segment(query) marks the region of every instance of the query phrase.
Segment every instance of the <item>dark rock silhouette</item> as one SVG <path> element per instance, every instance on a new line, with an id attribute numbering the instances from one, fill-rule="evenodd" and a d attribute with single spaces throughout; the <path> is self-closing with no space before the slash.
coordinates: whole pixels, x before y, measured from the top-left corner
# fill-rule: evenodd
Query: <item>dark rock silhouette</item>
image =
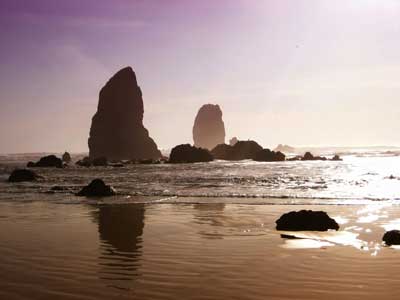
<path id="1" fill-rule="evenodd" d="M 398 230 L 392 230 L 385 233 L 382 240 L 386 243 L 385 244 L 389 246 L 394 245 L 400 245 L 400 231 Z"/>
<path id="2" fill-rule="evenodd" d="M 259 144 L 254 141 L 248 140 L 250 141 L 239 141 L 233 146 L 228 145 L 224 144 L 217 145 L 211 152 L 214 158 L 218 159 L 229 160 L 235 160 L 254 159 L 257 153 L 263 150 L 263 149 Z"/>
<path id="3" fill-rule="evenodd" d="M 110 186 L 106 185 L 103 180 L 99 179 L 95 179 L 87 186 L 83 187 L 81 191 L 76 194 L 77 196 L 96 197 L 100 197 L 111 196 L 116 194 L 115 190 Z"/>
<path id="4" fill-rule="evenodd" d="M 135 74 L 131 67 L 126 67 L 115 74 L 105 85 L 100 92 L 97 112 L 93 117 L 90 132 L 90 136 L 88 141 L 89 147 L 89 157 L 93 159 L 101 157 L 105 157 L 110 160 L 160 158 L 161 154 L 154 141 L 150 138 L 147 130 L 143 125 L 143 118 L 144 110 L 141 90 L 137 83 Z"/>
<path id="5" fill-rule="evenodd" d="M 92 164 L 92 160 L 88 157 L 87 156 L 81 159 L 76 162 L 76 165 L 84 167 L 90 167 Z"/>
<path id="6" fill-rule="evenodd" d="M 193 128 L 193 134 L 194 146 L 211 150 L 217 145 L 225 142 L 225 130 L 224 123 L 222 119 L 222 112 L 219 105 L 207 104 L 201 107 L 196 116 Z"/>
<path id="7" fill-rule="evenodd" d="M 239 140 L 238 141 L 237 137 L 234 137 L 229 140 L 229 144 L 230 146 L 234 146 Z"/>
<path id="8" fill-rule="evenodd" d="M 339 155 L 338 156 L 337 154 L 333 156 L 331 160 L 334 161 L 342 161 L 342 160 Z"/>
<path id="9" fill-rule="evenodd" d="M 13 171 L 9 177 L 8 181 L 11 182 L 19 182 L 30 181 L 34 181 L 40 178 L 41 177 L 31 170 L 25 169 L 17 169 Z"/>
<path id="10" fill-rule="evenodd" d="M 106 157 L 96 157 L 98 158 L 94 158 L 91 163 L 94 166 L 106 166 L 108 165 L 108 161 Z"/>
<path id="11" fill-rule="evenodd" d="M 282 152 L 278 151 L 279 152 L 272 151 L 268 149 L 264 149 L 256 153 L 253 159 L 256 161 L 264 162 L 268 162 L 285 161 L 285 156 Z"/>
<path id="12" fill-rule="evenodd" d="M 293 231 L 326 231 L 329 229 L 339 230 L 339 226 L 336 221 L 328 216 L 326 212 L 320 211 L 304 210 L 299 211 L 293 211 L 285 214 L 280 217 L 276 222 L 276 230 Z"/>
<path id="13" fill-rule="evenodd" d="M 27 165 L 27 167 L 54 167 L 61 168 L 63 167 L 63 163 L 62 160 L 54 155 L 48 155 L 50 156 L 41 157 L 39 161 L 35 163 L 31 162 L 30 161 Z"/>
<path id="14" fill-rule="evenodd" d="M 66 163 L 69 163 L 71 160 L 71 155 L 67 152 L 65 152 L 62 157 L 62 161 Z"/>
<path id="15" fill-rule="evenodd" d="M 295 148 L 288 145 L 280 144 L 274 149 L 275 152 L 279 151 L 283 153 L 293 153 L 297 150 Z"/>
<path id="16" fill-rule="evenodd" d="M 192 146 L 189 144 L 183 144 L 177 146 L 173 148 L 170 155 L 169 160 L 170 163 L 187 163 L 204 162 L 208 162 L 213 160 L 213 157 L 207 149 L 199 148 Z"/>
<path id="17" fill-rule="evenodd" d="M 213 149 L 212 149 L 211 153 L 214 158 L 214 159 L 231 160 L 233 156 L 233 146 L 232 146 L 225 144 L 219 144 Z"/>

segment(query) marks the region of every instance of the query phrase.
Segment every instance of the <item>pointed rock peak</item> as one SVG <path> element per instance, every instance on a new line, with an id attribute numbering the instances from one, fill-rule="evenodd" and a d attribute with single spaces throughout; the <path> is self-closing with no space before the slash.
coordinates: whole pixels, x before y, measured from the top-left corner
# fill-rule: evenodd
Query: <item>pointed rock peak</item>
<path id="1" fill-rule="evenodd" d="M 109 85 L 110 83 L 117 82 L 128 81 L 132 83 L 133 84 L 137 85 L 137 81 L 135 72 L 133 71 L 132 67 L 128 66 L 120 70 L 112 76 L 109 80 L 106 85 Z"/>

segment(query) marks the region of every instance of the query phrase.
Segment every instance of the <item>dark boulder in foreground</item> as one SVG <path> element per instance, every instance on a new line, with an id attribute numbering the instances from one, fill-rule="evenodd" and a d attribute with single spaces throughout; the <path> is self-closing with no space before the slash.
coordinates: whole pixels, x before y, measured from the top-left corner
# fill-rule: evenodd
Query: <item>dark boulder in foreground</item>
<path id="1" fill-rule="evenodd" d="M 286 231 L 326 231 L 330 229 L 337 230 L 339 229 L 339 226 L 335 220 L 329 217 L 327 213 L 322 211 L 303 210 L 299 211 L 293 211 L 285 214 L 280 217 L 276 222 L 276 229 Z"/>
<path id="2" fill-rule="evenodd" d="M 254 141 L 249 140 L 247 141 L 239 141 L 233 146 L 228 145 L 224 144 L 217 145 L 211 152 L 215 159 L 231 160 L 235 160 L 254 159 L 257 153 L 263 150 L 263 149 L 258 143 Z"/>
<path id="3" fill-rule="evenodd" d="M 43 157 L 37 162 L 36 163 L 30 162 L 27 165 L 27 167 L 52 167 L 61 168 L 63 167 L 63 163 L 62 160 L 54 155 L 49 155 L 44 157 Z"/>
<path id="4" fill-rule="evenodd" d="M 25 169 L 17 169 L 13 171 L 9 177 L 8 181 L 11 182 L 15 182 L 34 181 L 41 177 L 31 170 Z"/>
<path id="5" fill-rule="evenodd" d="M 105 184 L 103 180 L 99 179 L 94 179 L 90 184 L 82 188 L 82 190 L 75 195 L 79 196 L 94 197 L 99 197 L 112 196 L 116 194 L 115 190 L 110 186 Z"/>
<path id="6" fill-rule="evenodd" d="M 195 147 L 204 148 L 210 150 L 214 148 L 217 145 L 225 142 L 225 130 L 224 123 L 222 119 L 222 112 L 219 105 L 207 104 L 201 107 L 198 112 L 196 116 L 193 128 L 193 139 Z"/>
<path id="7" fill-rule="evenodd" d="M 202 148 L 198 148 L 190 145 L 191 144 L 183 144 L 177 146 L 173 148 L 170 154 L 169 161 L 171 163 L 187 163 L 204 162 L 208 162 L 213 160 L 213 157 L 208 150 Z"/>
<path id="8" fill-rule="evenodd" d="M 255 154 L 255 157 L 253 158 L 255 161 L 264 162 L 270 162 L 285 161 L 285 156 L 282 152 L 278 151 L 279 152 L 272 151 L 268 149 L 263 149 Z"/>
<path id="9" fill-rule="evenodd" d="M 89 147 L 89 157 L 93 159 L 101 157 L 106 157 L 110 160 L 137 159 L 157 159 L 162 156 L 155 143 L 144 126 L 143 121 L 144 108 L 141 90 L 137 83 L 136 76 L 131 67 L 126 67 L 115 74 L 105 85 L 100 91 L 97 111 L 93 117 L 90 132 L 90 136 L 88 141 Z"/>
<path id="10" fill-rule="evenodd" d="M 385 244 L 389 246 L 394 245 L 400 245 L 400 231 L 398 230 L 392 230 L 385 233 L 382 239 L 385 243 Z"/>

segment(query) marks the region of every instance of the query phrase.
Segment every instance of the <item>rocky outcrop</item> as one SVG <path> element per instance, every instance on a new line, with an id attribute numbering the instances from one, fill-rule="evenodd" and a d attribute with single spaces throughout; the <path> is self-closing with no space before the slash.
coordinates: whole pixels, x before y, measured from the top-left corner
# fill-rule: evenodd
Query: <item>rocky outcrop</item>
<path id="1" fill-rule="evenodd" d="M 305 156 L 296 156 L 289 159 L 287 160 L 292 161 L 328 161 L 326 160 L 335 161 L 342 161 L 342 160 L 338 155 L 334 155 L 331 159 L 326 158 L 328 157 L 320 156 L 315 156 L 311 153 L 309 152 L 307 152 L 303 155 Z"/>
<path id="2" fill-rule="evenodd" d="M 389 246 L 394 245 L 400 245 L 400 231 L 398 230 L 392 230 L 385 233 L 382 239 L 385 243 L 385 244 Z"/>
<path id="3" fill-rule="evenodd" d="M 71 160 L 71 155 L 67 152 L 65 152 L 62 157 L 62 161 L 66 163 L 69 163 Z"/>
<path id="4" fill-rule="evenodd" d="M 62 160 L 54 155 L 49 155 L 44 157 L 43 157 L 37 162 L 36 163 L 30 162 L 27 165 L 27 167 L 54 167 L 61 168 L 63 167 L 63 163 Z"/>
<path id="5" fill-rule="evenodd" d="M 201 107 L 196 116 L 193 128 L 193 134 L 194 146 L 204 148 L 209 150 L 213 149 L 216 145 L 221 144 L 225 142 L 225 130 L 224 123 L 222 119 L 222 112 L 219 105 L 207 104 Z"/>
<path id="6" fill-rule="evenodd" d="M 280 144 L 273 150 L 277 152 L 279 151 L 285 153 L 295 153 L 296 151 L 296 149 L 295 148 L 288 145 Z"/>
<path id="7" fill-rule="evenodd" d="M 239 140 L 238 141 L 237 137 L 234 137 L 229 140 L 229 144 L 230 146 L 234 146 Z"/>
<path id="8" fill-rule="evenodd" d="M 90 184 L 82 188 L 82 190 L 76 194 L 77 196 L 96 197 L 102 197 L 111 196 L 116 194 L 115 190 L 110 186 L 105 184 L 103 180 L 99 179 L 94 179 Z"/>
<path id="9" fill-rule="evenodd" d="M 224 144 L 217 145 L 211 152 L 214 158 L 218 159 L 229 160 L 235 160 L 254 159 L 257 153 L 263 150 L 263 149 L 257 142 L 249 140 L 250 141 L 239 141 L 233 146 L 228 145 Z"/>
<path id="10" fill-rule="evenodd" d="M 270 162 L 285 161 L 285 154 L 279 151 L 278 152 L 272 151 L 268 149 L 263 149 L 255 154 L 255 157 L 253 158 L 255 161 L 266 162 Z"/>
<path id="11" fill-rule="evenodd" d="M 9 177 L 8 181 L 11 182 L 20 182 L 31 181 L 35 181 L 41 177 L 31 170 L 25 169 L 17 169 L 13 171 Z"/>
<path id="12" fill-rule="evenodd" d="M 105 157 L 110 160 L 160 158 L 161 154 L 157 147 L 156 143 L 150 138 L 147 130 L 143 125 L 143 118 L 144 110 L 141 90 L 137 83 L 136 76 L 131 67 L 126 67 L 115 74 L 105 85 L 100 91 L 98 107 L 97 111 L 93 117 L 90 132 L 90 136 L 88 141 L 89 147 L 89 157 L 93 159 L 101 157 Z"/>
<path id="13" fill-rule="evenodd" d="M 329 217 L 327 213 L 322 211 L 303 210 L 299 211 L 293 211 L 285 214 L 280 217 L 276 222 L 276 229 L 286 231 L 326 231 L 330 229 L 337 230 L 339 229 L 339 226 L 335 220 Z"/>
<path id="14" fill-rule="evenodd" d="M 169 161 L 171 163 L 187 163 L 204 162 L 208 162 L 213 160 L 213 157 L 207 149 L 199 148 L 192 146 L 189 144 L 183 144 L 177 146 L 173 148 L 170 154 Z"/>

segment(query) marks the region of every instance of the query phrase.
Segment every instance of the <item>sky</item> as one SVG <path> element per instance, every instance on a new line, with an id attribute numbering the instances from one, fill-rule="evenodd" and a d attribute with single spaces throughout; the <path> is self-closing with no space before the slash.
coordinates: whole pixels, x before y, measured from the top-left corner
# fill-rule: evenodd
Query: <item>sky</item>
<path id="1" fill-rule="evenodd" d="M 91 119 L 97 108 L 99 90 L 114 73 L 126 66 L 132 66 L 142 90 L 145 110 L 144 124 L 160 148 L 167 149 L 182 143 L 192 143 L 192 127 L 197 110 L 205 103 L 219 104 L 223 112 L 227 141 L 234 136 L 244 140 L 253 139 L 265 147 L 273 148 L 279 143 L 301 146 L 335 146 L 400 145 L 400 0 L 205 0 L 201 1 L 155 0 L 0 0 L 0 153 L 47 152 L 86 152 Z"/>

